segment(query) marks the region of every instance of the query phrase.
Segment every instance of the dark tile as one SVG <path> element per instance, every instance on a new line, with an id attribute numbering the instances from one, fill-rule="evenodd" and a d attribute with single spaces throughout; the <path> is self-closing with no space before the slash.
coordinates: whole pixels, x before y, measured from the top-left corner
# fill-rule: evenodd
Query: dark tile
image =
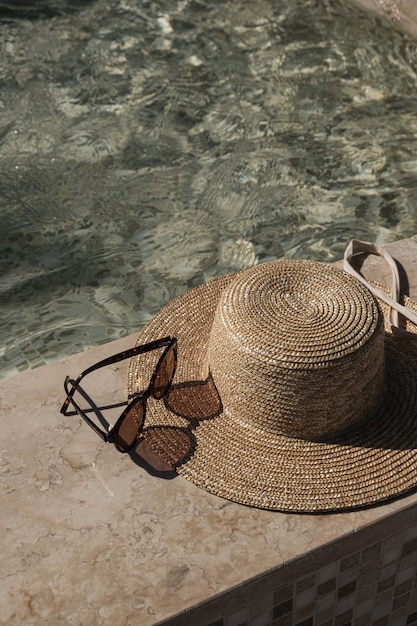
<path id="1" fill-rule="evenodd" d="M 413 624 L 417 623 L 417 612 L 413 612 L 407 616 L 407 623 L 406 621 L 407 626 Z"/>
<path id="2" fill-rule="evenodd" d="M 334 590 L 336 587 L 336 578 L 332 578 L 318 585 L 318 595 L 322 595 L 329 592 Z"/>
<path id="3" fill-rule="evenodd" d="M 406 605 L 408 602 L 410 597 L 410 593 L 406 593 L 393 599 L 392 610 L 395 610 L 401 607 Z"/>
<path id="4" fill-rule="evenodd" d="M 382 616 L 382 617 L 372 622 L 372 626 L 387 626 L 389 622 L 389 615 L 385 615 L 387 616 Z"/>
<path id="5" fill-rule="evenodd" d="M 393 588 L 390 588 L 376 595 L 374 602 L 374 606 L 377 607 L 392 602 L 393 594 Z"/>
<path id="6" fill-rule="evenodd" d="M 346 597 L 352 594 L 356 591 L 356 581 L 347 584 L 343 586 L 338 589 L 338 597 L 339 599 L 345 597 Z"/>
<path id="7" fill-rule="evenodd" d="M 280 604 L 273 607 L 273 620 L 274 620 L 278 618 L 292 613 L 293 603 L 292 598 Z"/>
<path id="8" fill-rule="evenodd" d="M 344 613 L 337 615 L 336 616 L 334 622 L 334 626 L 345 626 L 345 624 L 347 624 L 351 622 L 353 615 L 353 611 L 354 610 L 350 609 L 349 610 L 344 612 Z"/>
<path id="9" fill-rule="evenodd" d="M 216 621 L 209 624 L 208 626 L 223 626 L 223 619 L 220 619 Z"/>
<path id="10" fill-rule="evenodd" d="M 320 584 L 317 588 L 317 593 L 320 597 L 326 593 L 330 593 L 328 592 L 333 591 L 336 589 L 336 578 L 330 578 L 330 580 L 326 580 L 325 582 Z"/>
<path id="11" fill-rule="evenodd" d="M 387 578 L 378 582 L 377 587 L 377 594 L 382 592 L 388 589 L 393 587 L 395 582 L 395 576 L 391 576 Z"/>
<path id="12" fill-rule="evenodd" d="M 407 592 L 411 590 L 412 585 L 412 581 L 411 579 L 395 586 L 394 591 L 394 597 L 396 597 L 402 595 Z"/>

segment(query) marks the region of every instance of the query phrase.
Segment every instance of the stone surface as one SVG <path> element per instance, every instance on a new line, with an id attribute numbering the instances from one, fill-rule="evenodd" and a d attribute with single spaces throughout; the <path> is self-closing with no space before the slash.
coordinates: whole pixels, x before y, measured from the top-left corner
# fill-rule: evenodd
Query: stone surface
<path id="1" fill-rule="evenodd" d="M 153 470 L 138 457 L 119 454 L 114 446 L 105 444 L 75 415 L 63 416 L 58 411 L 64 398 L 63 381 L 67 374 L 74 376 L 90 364 L 134 344 L 136 338 L 132 336 L 5 380 L 0 385 L 0 408 L 2 431 L 0 450 L 2 558 L 0 564 L 0 623 L 9 625 L 104 624 L 155 624 L 293 560 L 324 549 L 328 544 L 387 518 L 417 503 L 417 494 L 389 504 L 362 511 L 331 515 L 299 515 L 263 511 L 239 505 L 208 494 L 179 477 Z M 390 245 L 392 252 L 406 270 L 410 294 L 417 295 L 417 242 L 415 238 Z M 108 368 L 105 385 L 111 388 L 114 399 L 124 400 L 127 361 Z M 385 274 L 377 259 L 364 264 L 364 271 L 384 280 Z M 103 390 L 96 388 L 95 393 L 98 399 Z"/>
<path id="2" fill-rule="evenodd" d="M 354 3 L 388 20 L 397 27 L 417 37 L 417 5 L 415 0 L 353 0 Z"/>

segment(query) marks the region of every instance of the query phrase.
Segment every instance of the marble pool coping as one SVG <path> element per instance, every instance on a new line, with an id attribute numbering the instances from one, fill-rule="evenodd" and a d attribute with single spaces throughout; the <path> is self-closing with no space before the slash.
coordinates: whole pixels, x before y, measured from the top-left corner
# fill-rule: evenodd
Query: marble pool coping
<path id="1" fill-rule="evenodd" d="M 0 450 L 2 557 L 0 563 L 0 623 L 11 624 L 138 624 L 145 626 L 166 623 L 187 623 L 180 617 L 206 606 L 207 625 L 211 611 L 215 623 L 215 600 L 232 590 L 237 594 L 251 581 L 262 581 L 266 574 L 315 555 L 343 554 L 343 541 L 351 542 L 349 550 L 354 550 L 356 536 L 383 536 L 388 526 L 395 527 L 398 519 L 416 517 L 417 493 L 381 506 L 354 512 L 322 515 L 304 515 L 265 511 L 243 506 L 206 493 L 180 477 L 169 474 L 164 477 L 138 458 L 119 454 L 113 446 L 105 444 L 75 416 L 64 417 L 58 412 L 63 400 L 63 380 L 68 373 L 76 374 L 92 363 L 135 344 L 135 334 L 0 382 L 0 408 L 2 431 Z M 387 246 L 399 263 L 402 279 L 410 295 L 417 298 L 417 236 Z M 106 375 L 116 398 L 125 398 L 126 362 L 108 368 Z M 388 273 L 380 260 L 372 257 L 364 264 L 364 273 L 383 283 L 388 283 Z"/>

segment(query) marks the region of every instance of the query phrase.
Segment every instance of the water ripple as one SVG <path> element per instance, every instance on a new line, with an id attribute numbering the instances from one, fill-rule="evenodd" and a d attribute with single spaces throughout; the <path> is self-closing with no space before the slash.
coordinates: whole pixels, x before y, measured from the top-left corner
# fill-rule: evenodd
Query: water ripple
<path id="1" fill-rule="evenodd" d="M 0 119 L 0 275 L 2 374 L 20 371 L 140 329 L 165 303 L 190 288 L 219 275 L 283 256 L 335 261 L 351 236 L 385 243 L 417 232 L 417 114 L 416 87 L 417 55 L 415 41 L 358 11 L 348 3 L 295 0 L 289 3 L 211 3 L 204 1 L 166 4 L 120 0 L 109 3 L 89 2 L 69 16 L 67 0 L 50 0 L 54 19 L 20 19 L 11 1 L 3 0 L 10 14 L 0 30 Z M 47 3 L 19 3 L 31 18 Z"/>

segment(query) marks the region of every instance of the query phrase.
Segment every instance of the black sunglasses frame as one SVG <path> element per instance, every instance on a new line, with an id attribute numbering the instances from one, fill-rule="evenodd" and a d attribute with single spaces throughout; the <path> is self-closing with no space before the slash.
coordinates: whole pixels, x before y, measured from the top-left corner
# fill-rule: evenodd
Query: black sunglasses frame
<path id="1" fill-rule="evenodd" d="M 105 443 L 113 443 L 119 451 L 124 453 L 128 452 L 136 445 L 138 438 L 142 431 L 145 420 L 147 399 L 151 396 L 161 400 L 168 392 L 175 374 L 177 361 L 177 338 L 168 336 L 146 344 L 136 346 L 129 350 L 118 353 L 95 364 L 86 369 L 74 380 L 67 376 L 64 382 L 64 386 L 67 396 L 60 410 L 63 415 L 67 415 L 70 405 Z M 158 349 L 165 348 L 155 367 L 148 386 L 146 390 L 135 395 L 126 407 L 112 428 L 107 432 L 99 427 L 76 402 L 73 397 L 81 382 L 86 375 L 100 368 L 117 363 L 123 360 Z M 117 435 L 125 419 L 138 402 L 142 404 L 142 417 L 138 427 L 136 438 L 131 445 L 122 448 L 118 444 Z M 160 367 L 170 350 L 173 350 L 174 358 L 174 364 L 172 374 L 169 382 L 164 389 L 164 393 L 160 394 L 155 393 L 155 383 Z"/>

